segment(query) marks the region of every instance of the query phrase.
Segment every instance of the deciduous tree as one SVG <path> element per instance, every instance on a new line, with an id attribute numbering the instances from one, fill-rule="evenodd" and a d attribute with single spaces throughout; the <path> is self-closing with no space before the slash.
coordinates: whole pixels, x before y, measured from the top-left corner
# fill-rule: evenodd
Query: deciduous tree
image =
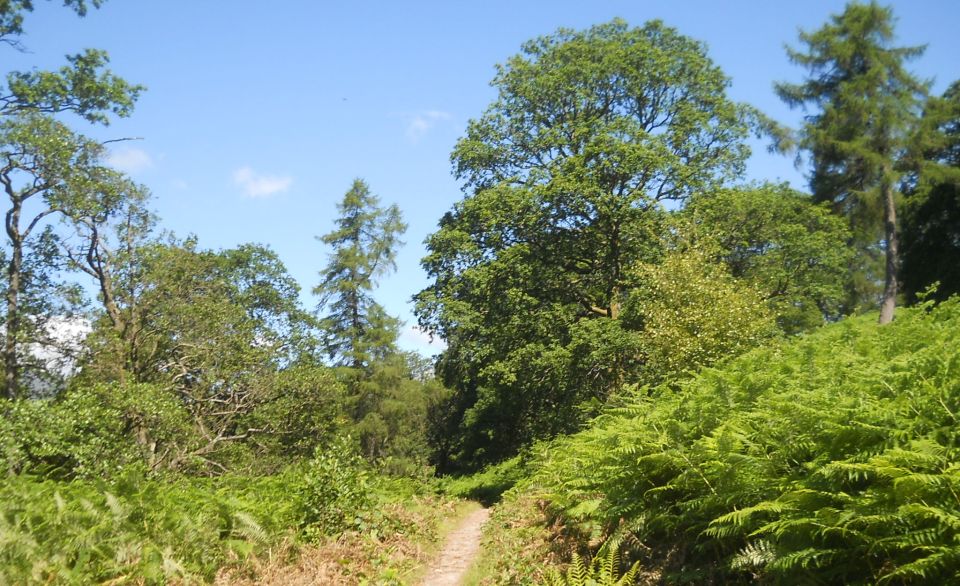
<path id="1" fill-rule="evenodd" d="M 439 362 L 443 381 L 456 389 L 444 421 L 459 438 L 460 463 L 470 465 L 499 458 L 532 439 L 572 430 L 588 411 L 579 406 L 601 402 L 624 381 L 627 369 L 636 358 L 636 339 L 618 320 L 627 292 L 636 285 L 631 267 L 657 258 L 665 201 L 683 202 L 696 192 L 710 191 L 739 172 L 746 154 L 747 109 L 726 98 L 727 77 L 707 58 L 705 47 L 657 21 L 635 29 L 618 20 L 582 31 L 562 30 L 526 43 L 521 53 L 498 67 L 493 83 L 499 94 L 481 118 L 472 121 L 451 155 L 455 171 L 467 194 L 440 222 L 440 229 L 428 239 L 429 254 L 422 263 L 434 282 L 416 296 L 420 324 L 449 343 Z"/>
<path id="2" fill-rule="evenodd" d="M 126 82 L 106 69 L 110 59 L 104 51 L 89 49 L 81 53 L 67 57 L 67 64 L 57 71 L 9 72 L 0 88 L 0 182 L 9 201 L 5 224 L 7 239 L 5 337 L 3 352 L 5 397 L 14 398 L 19 394 L 20 358 L 18 349 L 23 323 L 21 296 L 24 279 L 24 254 L 33 235 L 44 228 L 45 218 L 56 215 L 78 216 L 95 208 L 110 207 L 108 192 L 116 192 L 117 176 L 99 163 L 103 146 L 74 133 L 54 114 L 71 113 L 89 122 L 108 124 L 110 115 L 127 116 L 143 88 Z M 31 0 L 0 1 L 0 41 L 20 50 L 24 15 L 34 9 Z M 67 0 L 63 3 L 83 17 L 89 5 L 99 6 L 101 0 Z M 24 209 L 28 199 L 32 204 L 29 212 Z"/>
<path id="3" fill-rule="evenodd" d="M 27 282 L 38 283 L 43 279 L 24 280 L 24 263 L 38 265 L 35 259 L 25 259 L 24 254 L 41 231 L 52 241 L 56 237 L 50 232 L 43 232 L 52 217 L 79 219 L 112 215 L 120 203 L 134 187 L 118 173 L 102 165 L 100 159 L 103 150 L 101 145 L 77 134 L 49 115 L 37 114 L 23 114 L 0 119 L 0 184 L 9 203 L 5 218 L 5 231 L 9 253 L 6 266 L 6 296 L 4 358 L 4 391 L 8 398 L 17 398 L 21 356 L 18 347 L 22 341 L 22 326 L 30 316 L 25 316 L 21 299 Z M 56 263 L 48 258 L 47 264 Z"/>
<path id="4" fill-rule="evenodd" d="M 734 278 L 757 290 L 777 317 L 778 324 L 783 332 L 790 334 L 811 330 L 839 317 L 845 294 L 844 287 L 853 251 L 847 246 L 850 233 L 843 218 L 832 214 L 827 204 L 815 204 L 810 196 L 791 190 L 787 186 L 767 184 L 726 189 L 694 197 L 680 215 L 678 226 L 672 233 L 681 239 L 691 241 L 717 261 L 722 262 Z"/>

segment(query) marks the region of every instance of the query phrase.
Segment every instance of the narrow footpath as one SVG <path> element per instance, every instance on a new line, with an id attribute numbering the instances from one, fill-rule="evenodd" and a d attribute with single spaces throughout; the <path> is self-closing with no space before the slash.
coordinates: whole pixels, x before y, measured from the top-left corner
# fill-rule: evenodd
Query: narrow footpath
<path id="1" fill-rule="evenodd" d="M 479 552 L 483 525 L 489 517 L 490 511 L 485 508 L 474 512 L 464 519 L 458 527 L 449 534 L 446 544 L 438 557 L 430 567 L 423 581 L 421 586 L 459 586 L 467 571 Z"/>

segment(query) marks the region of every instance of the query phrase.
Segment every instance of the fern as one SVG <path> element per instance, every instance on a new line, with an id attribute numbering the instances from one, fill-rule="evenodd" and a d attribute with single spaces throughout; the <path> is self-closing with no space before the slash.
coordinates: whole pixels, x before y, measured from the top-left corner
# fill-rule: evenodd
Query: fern
<path id="1" fill-rule="evenodd" d="M 555 570 L 548 572 L 545 578 L 545 583 L 549 586 L 627 586 L 636 582 L 639 571 L 639 562 L 636 562 L 622 574 L 620 572 L 621 560 L 618 548 L 615 541 L 607 541 L 588 564 L 578 553 L 573 553 L 571 561 L 564 575 Z"/>
<path id="2" fill-rule="evenodd" d="M 636 541 L 653 545 L 644 564 L 660 564 L 664 581 L 741 581 L 745 578 L 784 583 L 952 583 L 960 577 L 960 301 L 953 299 L 937 306 L 903 310 L 893 324 L 880 328 L 868 316 L 847 320 L 782 345 L 757 350 L 688 381 L 622 399 L 622 405 L 598 418 L 589 429 L 554 443 L 547 459 L 541 462 L 532 482 L 546 490 L 556 510 L 565 511 L 570 522 L 602 527 L 607 535 L 629 530 Z"/>

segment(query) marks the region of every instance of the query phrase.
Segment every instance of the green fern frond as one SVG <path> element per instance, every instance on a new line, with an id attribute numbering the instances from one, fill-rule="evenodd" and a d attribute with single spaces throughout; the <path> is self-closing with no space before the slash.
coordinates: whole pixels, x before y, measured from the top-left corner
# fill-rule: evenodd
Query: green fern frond
<path id="1" fill-rule="evenodd" d="M 821 567 L 829 563 L 832 558 L 843 553 L 842 551 L 834 549 L 825 549 L 810 547 L 804 549 L 786 554 L 770 561 L 768 567 L 781 571 L 794 570 L 799 568 L 808 569 Z"/>
<path id="2" fill-rule="evenodd" d="M 739 551 L 731 560 L 730 565 L 733 570 L 751 570 L 760 569 L 768 565 L 776 559 L 776 549 L 769 541 L 763 540 L 758 540 L 750 543 Z"/>
<path id="3" fill-rule="evenodd" d="M 766 501 L 756 505 L 735 510 L 716 518 L 710 522 L 710 527 L 725 525 L 732 525 L 738 527 L 744 526 L 751 518 L 755 513 L 771 513 L 778 514 L 783 512 L 787 508 L 783 503 L 775 501 Z"/>

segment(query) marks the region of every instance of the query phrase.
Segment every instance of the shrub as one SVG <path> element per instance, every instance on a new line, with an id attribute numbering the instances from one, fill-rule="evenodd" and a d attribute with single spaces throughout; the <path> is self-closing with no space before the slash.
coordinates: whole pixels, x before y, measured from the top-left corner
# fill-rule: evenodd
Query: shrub
<path id="1" fill-rule="evenodd" d="M 315 540 L 324 535 L 332 535 L 348 529 L 357 529 L 362 527 L 365 515 L 370 511 L 372 503 L 370 496 L 371 484 L 366 465 L 351 438 L 338 438 L 328 449 L 317 449 L 314 457 L 307 465 L 299 486 L 299 498 L 301 509 L 301 524 L 307 537 Z"/>
<path id="2" fill-rule="evenodd" d="M 156 386 L 144 384 L 101 384 L 70 389 L 54 400 L 19 400 L 7 404 L 6 415 L 0 423 L 0 447 L 6 468 L 11 471 L 37 467 L 58 478 L 100 478 L 110 476 L 127 467 L 153 468 L 173 444 L 188 442 L 191 436 L 188 413 L 172 396 Z"/>

